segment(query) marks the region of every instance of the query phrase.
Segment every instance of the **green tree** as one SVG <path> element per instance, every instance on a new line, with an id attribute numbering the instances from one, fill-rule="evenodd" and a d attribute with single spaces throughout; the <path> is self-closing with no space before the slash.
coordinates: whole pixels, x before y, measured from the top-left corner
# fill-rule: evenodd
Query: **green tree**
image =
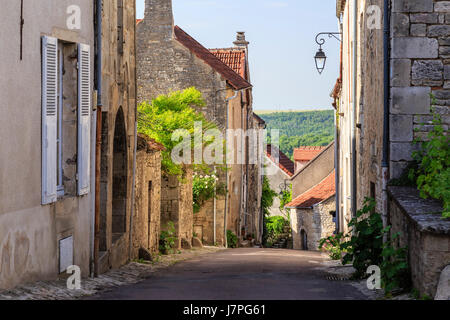
<path id="1" fill-rule="evenodd" d="M 183 129 L 187 131 L 191 136 L 191 146 L 193 149 L 194 141 L 195 122 L 201 122 L 203 133 L 210 129 L 217 128 L 215 124 L 207 120 L 202 113 L 197 111 L 195 108 L 202 107 L 206 105 L 205 101 L 202 96 L 201 92 L 192 87 L 181 91 L 176 91 L 166 95 L 160 95 L 151 102 L 143 102 L 138 107 L 138 132 L 146 135 L 164 145 L 165 149 L 162 153 L 162 169 L 166 174 L 182 176 L 183 172 L 183 165 L 173 163 L 171 155 L 173 148 L 178 145 L 181 141 L 172 141 L 172 135 L 176 130 Z M 196 165 L 197 170 L 201 169 L 202 171 L 209 172 L 208 166 L 202 165 Z M 204 144 L 213 143 L 210 141 Z"/>

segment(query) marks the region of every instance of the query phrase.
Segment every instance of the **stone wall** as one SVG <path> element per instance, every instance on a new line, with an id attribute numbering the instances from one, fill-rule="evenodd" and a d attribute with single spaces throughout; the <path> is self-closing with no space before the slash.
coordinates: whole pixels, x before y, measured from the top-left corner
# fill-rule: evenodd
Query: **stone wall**
<path id="1" fill-rule="evenodd" d="M 330 236 L 335 232 L 336 225 L 330 212 L 335 211 L 336 205 L 334 195 L 333 197 L 313 206 L 313 208 L 297 209 L 291 209 L 291 224 L 293 239 L 293 250 L 301 250 L 305 249 L 310 250 L 319 250 L 320 239 Z M 304 245 L 305 236 L 306 234 L 306 249 Z"/>
<path id="2" fill-rule="evenodd" d="M 136 111 L 136 83 L 135 78 L 136 72 L 135 33 L 135 1 L 113 0 L 112 1 L 103 1 L 102 20 L 102 32 L 103 36 L 102 47 L 102 139 L 101 154 L 101 191 L 100 195 L 101 209 L 100 227 L 101 231 L 100 242 L 100 258 L 99 269 L 100 273 L 105 272 L 111 268 L 118 268 L 129 260 L 129 246 L 130 216 L 133 203 L 132 199 L 134 138 Z"/>
<path id="3" fill-rule="evenodd" d="M 439 202 L 432 200 L 427 200 L 421 199 L 417 190 L 413 188 L 403 187 L 389 187 L 390 198 L 389 202 L 390 220 L 392 227 L 391 234 L 400 233 L 399 242 L 396 244 L 401 247 L 408 247 L 408 257 L 413 287 L 420 291 L 421 295 L 425 294 L 431 297 L 435 296 L 441 273 L 444 268 L 450 264 L 450 220 L 441 218 L 442 207 Z"/>
<path id="4" fill-rule="evenodd" d="M 60 274 L 60 240 L 73 236 L 73 251 L 66 247 L 63 253 L 73 257 L 72 263 L 80 266 L 82 278 L 90 275 L 92 206 L 93 189 L 86 195 L 80 197 L 76 195 L 76 177 L 77 132 L 76 125 L 77 107 L 77 92 L 76 57 L 66 64 L 67 72 L 64 76 L 64 108 L 70 112 L 64 114 L 63 171 L 67 178 L 64 193 L 55 204 L 41 205 L 42 167 L 41 155 L 42 149 L 41 129 L 42 121 L 42 60 L 41 37 L 45 35 L 55 37 L 64 48 L 64 56 L 73 55 L 77 43 L 90 45 L 91 55 L 91 65 L 94 66 L 94 6 L 92 1 L 86 0 L 37 1 L 24 1 L 24 25 L 22 53 L 22 60 L 20 56 L 21 35 L 18 20 L 21 15 L 21 7 L 19 1 L 3 1 L 0 13 L 0 40 L 4 45 L 0 46 L 0 69 L 7 77 L 0 78 L 0 98 L 3 115 L 0 120 L 0 288 L 11 288 L 22 283 L 54 279 Z M 81 30 L 69 30 L 66 21 L 69 16 L 66 12 L 69 5 L 77 5 L 81 11 Z M 94 68 L 91 68 L 90 90 L 94 88 Z M 91 128 L 95 125 L 94 112 L 91 112 Z M 95 140 L 93 130 L 90 139 Z"/>
<path id="5" fill-rule="evenodd" d="M 186 167 L 183 179 L 176 176 L 170 176 L 162 175 L 161 184 L 161 230 L 167 231 L 170 223 L 174 223 L 177 240 L 177 249 L 182 247 L 183 238 L 188 244 L 192 244 L 193 230 L 193 218 L 192 173 L 192 169 Z"/>
<path id="6" fill-rule="evenodd" d="M 160 224 L 161 208 L 161 155 L 160 151 L 142 149 L 137 151 L 136 160 L 136 178 L 134 207 L 133 224 L 133 249 L 132 256 L 135 260 L 139 258 L 139 249 L 142 248 L 153 254 L 158 253 L 159 249 Z"/>
<path id="7" fill-rule="evenodd" d="M 434 95 L 437 101 L 435 111 L 441 114 L 445 123 L 444 129 L 448 131 L 450 123 L 450 1 L 433 0 L 394 0 L 393 5 L 392 19 L 391 86 L 391 128 L 390 132 L 391 148 L 391 178 L 398 178 L 402 173 L 408 161 L 412 160 L 411 155 L 414 149 L 412 142 L 414 138 L 424 139 L 432 127 L 432 117 L 430 113 L 430 94 Z M 422 122 L 425 126 L 421 126 Z"/>
<path id="8" fill-rule="evenodd" d="M 308 163 L 304 168 L 295 174 L 292 178 L 292 193 L 294 198 L 302 194 L 316 185 L 331 173 L 334 169 L 335 161 L 334 163 L 335 155 L 334 141 L 313 160 Z"/>

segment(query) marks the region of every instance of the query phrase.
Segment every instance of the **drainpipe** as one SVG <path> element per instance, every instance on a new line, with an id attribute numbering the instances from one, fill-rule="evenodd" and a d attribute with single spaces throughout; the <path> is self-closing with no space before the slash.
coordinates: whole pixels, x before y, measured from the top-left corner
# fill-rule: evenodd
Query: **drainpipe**
<path id="1" fill-rule="evenodd" d="M 97 0 L 96 3 L 96 67 L 96 78 L 97 100 L 96 123 L 96 137 L 95 168 L 95 205 L 94 228 L 94 238 L 93 259 L 94 269 L 93 267 L 94 276 L 98 276 L 99 270 L 99 252 L 100 230 L 100 179 L 101 157 L 101 144 L 102 122 L 102 0 Z"/>
<path id="2" fill-rule="evenodd" d="M 339 106 L 339 102 L 336 103 L 335 120 L 335 183 L 336 197 L 335 195 L 336 201 L 335 199 L 336 207 L 336 222 L 335 220 L 336 228 L 336 234 L 339 233 L 340 229 L 340 193 L 339 182 L 340 184 L 339 177 L 339 127 L 338 118 Z"/>
<path id="3" fill-rule="evenodd" d="M 384 108 L 383 131 L 383 147 L 382 170 L 382 199 L 383 223 L 387 227 L 388 213 L 389 208 L 388 203 L 388 196 L 387 187 L 389 176 L 389 139 L 390 131 L 389 124 L 390 102 L 390 55 L 389 51 L 390 35 L 390 13 L 389 0 L 384 0 L 384 58 L 383 56 L 384 64 Z"/>
<path id="4" fill-rule="evenodd" d="M 135 86 L 134 84 L 135 90 L 134 108 L 135 114 L 134 139 L 133 162 L 133 170 L 132 185 L 131 208 L 130 218 L 129 251 L 129 259 L 131 262 L 132 256 L 132 247 L 133 241 L 132 243 L 133 225 L 133 218 L 135 203 L 135 193 L 136 171 L 136 164 L 137 142 L 137 123 L 138 125 L 137 118 L 138 118 L 137 113 L 137 72 L 136 68 L 137 64 L 136 65 L 137 41 L 136 32 L 137 24 L 135 23 L 136 19 L 136 16 L 133 17 L 134 35 L 134 51 L 135 65 L 134 80 Z M 136 12 L 136 10 L 133 11 Z"/>
<path id="5" fill-rule="evenodd" d="M 352 178 L 352 190 L 351 194 L 352 202 L 352 216 L 356 218 L 357 206 L 357 172 L 356 149 L 356 132 L 357 92 L 357 37 L 358 15 L 358 1 L 354 0 L 353 3 L 353 51 L 352 55 L 353 63 L 352 71 L 353 75 L 352 92 L 352 98 L 353 108 L 351 118 L 351 144 L 352 170 L 351 174 Z"/>
<path id="6" fill-rule="evenodd" d="M 226 117 L 226 129 L 227 131 L 225 135 L 225 143 L 227 150 L 228 148 L 228 140 L 229 118 L 229 111 L 230 101 L 236 98 L 239 92 L 239 90 L 235 90 L 233 96 L 226 99 L 227 104 Z M 224 240 L 225 248 L 228 248 L 227 237 L 227 221 L 228 203 L 228 199 L 229 195 L 227 194 L 226 193 L 225 202 L 224 223 Z M 228 192 L 229 186 L 228 164 L 228 163 L 226 163 L 226 189 Z M 226 152 L 226 162 L 228 157 L 228 152 Z"/>
<path id="7" fill-rule="evenodd" d="M 214 226 L 213 230 L 214 232 L 213 237 L 214 245 L 216 245 L 216 235 L 217 231 L 216 230 L 217 226 L 216 226 L 217 208 L 217 198 L 216 200 L 217 194 L 217 182 L 215 183 L 214 194 Z M 214 166 L 214 176 L 217 177 L 217 173 L 216 166 Z"/>

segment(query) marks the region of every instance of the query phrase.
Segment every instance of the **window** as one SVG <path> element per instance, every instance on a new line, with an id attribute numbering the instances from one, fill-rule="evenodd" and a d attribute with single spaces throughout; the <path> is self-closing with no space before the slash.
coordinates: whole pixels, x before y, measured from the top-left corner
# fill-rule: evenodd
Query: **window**
<path id="1" fill-rule="evenodd" d="M 45 205 L 56 202 L 58 197 L 83 195 L 89 192 L 90 176 L 90 118 L 91 90 L 90 75 L 91 71 L 90 64 L 90 51 L 89 46 L 85 45 L 61 41 L 55 38 L 44 36 L 42 40 L 42 198 L 41 203 Z"/>
<path id="2" fill-rule="evenodd" d="M 57 147 L 57 194 L 58 197 L 64 196 L 63 172 L 62 159 L 62 148 L 63 140 L 62 142 L 63 130 L 62 126 L 63 122 L 63 77 L 64 71 L 63 47 L 62 43 L 58 43 L 58 59 L 59 57 L 58 66 L 58 90 L 57 97 L 58 95 L 57 112 L 57 135 L 56 139 Z"/>
<path id="3" fill-rule="evenodd" d="M 121 56 L 123 54 L 124 50 L 123 46 L 124 42 L 124 25 L 123 27 L 124 19 L 124 15 L 123 0 L 117 0 L 117 25 L 118 39 L 117 37 L 118 44 L 117 49 L 118 47 L 118 52 Z"/>

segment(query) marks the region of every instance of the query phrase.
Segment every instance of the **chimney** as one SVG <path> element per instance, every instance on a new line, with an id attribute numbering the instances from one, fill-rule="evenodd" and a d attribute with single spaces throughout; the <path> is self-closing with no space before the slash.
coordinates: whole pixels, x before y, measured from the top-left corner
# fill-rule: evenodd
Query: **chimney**
<path id="1" fill-rule="evenodd" d="M 165 40 L 172 39 L 173 36 L 174 20 L 172 8 L 172 0 L 145 0 L 145 24 L 149 26 L 148 30 L 145 31 L 159 35 L 155 37 L 157 38 L 163 36 Z M 155 35 L 151 37 L 153 39 Z"/>
<path id="2" fill-rule="evenodd" d="M 246 41 L 245 32 L 241 31 L 239 32 L 237 32 L 237 36 L 236 41 L 233 42 L 233 44 L 237 47 L 243 47 L 248 48 L 249 43 L 250 42 Z"/>

